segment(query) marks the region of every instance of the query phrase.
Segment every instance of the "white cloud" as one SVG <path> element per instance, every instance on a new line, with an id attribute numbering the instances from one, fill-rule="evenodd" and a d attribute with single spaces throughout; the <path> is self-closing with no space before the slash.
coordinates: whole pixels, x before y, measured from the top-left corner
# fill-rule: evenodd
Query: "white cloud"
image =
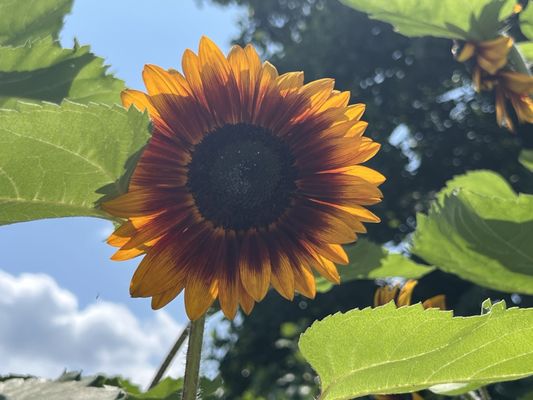
<path id="1" fill-rule="evenodd" d="M 85 375 L 102 372 L 108 375 L 118 374 L 131 378 L 134 382 L 147 385 L 160 363 L 183 328 L 164 311 L 158 311 L 148 321 L 141 321 L 124 305 L 110 302 L 98 301 L 81 310 L 74 294 L 60 287 L 50 276 L 43 274 L 22 274 L 17 277 L 0 270 L 0 374 L 14 373 L 31 374 L 52 378 L 57 377 L 64 369 L 73 370 L 82 369 Z M 176 376 L 183 374 L 184 360 L 183 353 L 175 359 L 170 374 Z"/>

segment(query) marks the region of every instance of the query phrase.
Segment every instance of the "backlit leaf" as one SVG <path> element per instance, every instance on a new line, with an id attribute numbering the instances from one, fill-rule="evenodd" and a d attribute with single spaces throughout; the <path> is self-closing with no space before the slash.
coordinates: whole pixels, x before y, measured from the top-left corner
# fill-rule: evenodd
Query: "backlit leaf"
<path id="1" fill-rule="evenodd" d="M 0 45 L 21 45 L 29 40 L 33 40 L 51 35 L 56 39 L 63 24 L 63 19 L 66 14 L 70 12 L 74 0 L 0 0 Z"/>
<path id="2" fill-rule="evenodd" d="M 473 172 L 449 182 L 447 187 L 432 206 L 427 216 L 422 214 L 417 215 L 417 229 L 414 236 L 412 252 L 438 268 L 480 285 L 497 290 L 514 293 L 533 294 L 533 215 L 533 196 L 524 194 L 518 195 L 511 191 L 506 182 L 498 174 L 483 171 Z"/>
<path id="3" fill-rule="evenodd" d="M 511 0 L 371 0 L 340 0 L 345 4 L 359 11 L 369 14 L 371 18 L 377 19 L 392 24 L 399 33 L 408 36 L 431 36 L 455 39 L 472 40 L 483 40 L 492 39 L 496 37 L 501 26 L 501 21 L 511 14 L 515 1 Z"/>
<path id="4" fill-rule="evenodd" d="M 49 104 L 41 106 L 18 104 L 19 111 L 0 110 L 0 225 L 43 218 L 74 216 L 88 216 L 107 217 L 105 213 L 98 209 L 97 202 L 105 195 L 114 196 L 125 191 L 131 166 L 149 137 L 148 118 L 134 109 L 126 110 L 121 107 L 91 104 L 87 106 L 66 102 L 60 106 Z"/>
<path id="5" fill-rule="evenodd" d="M 27 43 L 23 46 L 17 47 L 0 47 L 0 107 L 7 108 L 13 107 L 17 101 L 34 102 L 46 101 L 59 103 L 65 98 L 80 103 L 96 102 L 109 103 L 120 103 L 120 93 L 124 88 L 124 83 L 106 72 L 107 68 L 103 64 L 103 60 L 93 55 L 87 46 L 80 47 L 76 46 L 72 49 L 63 49 L 50 37 L 41 40 Z"/>
<path id="6" fill-rule="evenodd" d="M 372 394 L 406 393 L 429 388 L 438 385 L 454 383 L 456 388 L 463 385 L 465 390 L 469 387 L 525 377 L 533 374 L 533 309 L 506 308 L 502 302 L 495 304 L 485 315 L 470 317 L 453 317 L 452 312 L 435 309 L 424 310 L 420 304 L 397 309 L 393 303 L 373 309 L 353 310 L 344 314 L 338 313 L 316 322 L 301 336 L 299 346 L 303 355 L 320 376 L 322 391 L 321 400 L 350 399 Z"/>

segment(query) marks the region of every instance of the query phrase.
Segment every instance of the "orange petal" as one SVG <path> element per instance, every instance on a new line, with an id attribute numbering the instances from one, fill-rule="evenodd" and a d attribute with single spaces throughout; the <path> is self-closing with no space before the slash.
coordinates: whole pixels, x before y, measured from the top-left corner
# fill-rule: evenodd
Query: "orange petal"
<path id="1" fill-rule="evenodd" d="M 242 309 L 247 315 L 249 315 L 253 309 L 255 302 L 254 300 L 248 293 L 240 283 L 239 296 L 239 302 Z"/>
<path id="2" fill-rule="evenodd" d="M 183 283 L 172 288 L 160 294 L 152 296 L 151 305 L 152 309 L 157 310 L 163 307 L 173 300 L 176 296 L 180 294 L 184 287 L 184 281 Z"/>
<path id="3" fill-rule="evenodd" d="M 157 110 L 152 104 L 148 95 L 142 92 L 135 90 L 127 89 L 121 92 L 121 99 L 124 107 L 129 108 L 132 104 L 140 111 L 147 111 L 151 117 L 156 117 L 160 118 L 159 112 Z"/>
<path id="4" fill-rule="evenodd" d="M 192 93 L 185 80 L 180 79 L 178 74 L 172 74 L 157 65 L 148 64 L 144 66 L 143 75 L 143 79 L 148 91 L 150 95 L 169 94 L 180 96 L 190 96 Z"/>
<path id="5" fill-rule="evenodd" d="M 271 269 L 269 256 L 266 248 L 257 233 L 252 231 L 246 234 L 243 243 L 239 260 L 239 269 L 242 285 L 256 302 L 262 300 L 266 294 L 270 283 Z"/>
<path id="6" fill-rule="evenodd" d="M 105 202 L 101 206 L 105 211 L 115 216 L 124 217 L 129 217 L 146 216 L 158 212 L 161 207 L 161 203 L 159 201 L 155 201 L 163 192 L 159 193 L 156 191 L 148 189 L 138 189 L 140 190 L 131 191 Z"/>
<path id="7" fill-rule="evenodd" d="M 229 319 L 233 319 L 236 313 L 240 296 L 239 294 L 240 282 L 238 261 L 239 255 L 239 247 L 235 231 L 231 230 L 227 230 L 221 234 L 219 243 L 220 249 L 216 258 L 220 260 L 217 264 L 217 270 L 219 294 L 218 293 L 220 306 L 225 316 Z"/>
<path id="8" fill-rule="evenodd" d="M 346 116 L 351 120 L 356 120 L 356 121 L 360 119 L 364 113 L 366 109 L 366 105 L 362 103 L 357 103 L 359 104 L 354 104 L 347 107 L 345 113 Z"/>
<path id="9" fill-rule="evenodd" d="M 196 274 L 190 274 L 187 278 L 185 289 L 185 304 L 186 312 L 190 320 L 193 321 L 205 314 L 216 298 L 218 293 L 218 284 L 217 280 L 213 279 L 209 282 Z"/>
<path id="10" fill-rule="evenodd" d="M 280 75 L 277 79 L 277 84 L 279 89 L 282 94 L 287 94 L 288 92 L 297 90 L 303 86 L 304 78 L 304 73 L 300 71 L 296 72 L 291 72 Z"/>
<path id="11" fill-rule="evenodd" d="M 338 264 L 345 265 L 349 263 L 348 257 L 341 245 L 335 244 L 325 244 L 317 249 L 321 255 Z"/>
<path id="12" fill-rule="evenodd" d="M 403 286 L 401 289 L 397 299 L 396 303 L 398 307 L 402 306 L 406 306 L 411 304 L 412 296 L 413 291 L 418 282 L 415 280 L 408 280 Z"/>
<path id="13" fill-rule="evenodd" d="M 136 229 L 130 221 L 124 223 L 111 234 L 107 240 L 107 243 L 111 245 L 111 246 L 120 247 L 126 243 L 130 240 L 131 236 L 136 233 Z"/>
<path id="14" fill-rule="evenodd" d="M 182 69 L 184 73 L 186 79 L 188 83 L 191 88 L 194 95 L 198 100 L 200 102 L 206 106 L 208 106 L 205 96 L 201 74 L 201 69 L 200 62 L 198 56 L 191 51 L 192 50 L 187 49 L 184 53 L 182 59 Z"/>
<path id="15" fill-rule="evenodd" d="M 125 250 L 119 250 L 116 252 L 111 256 L 111 260 L 118 261 L 123 261 L 131 259 L 143 254 L 145 254 L 146 250 L 146 248 L 142 247 L 144 248 L 136 248 Z"/>
<path id="16" fill-rule="evenodd" d="M 374 305 L 375 307 L 387 304 L 391 301 L 395 300 L 396 297 L 399 290 L 397 286 L 386 285 L 377 289 L 374 296 Z"/>
<path id="17" fill-rule="evenodd" d="M 301 265 L 303 266 L 294 268 L 295 283 L 295 287 L 297 291 L 308 298 L 313 299 L 316 295 L 316 287 L 315 280 L 314 276 L 309 267 Z"/>
<path id="18" fill-rule="evenodd" d="M 446 304 L 445 295 L 437 295 L 426 300 L 422 303 L 423 307 L 427 309 L 428 308 L 438 308 L 442 310 L 446 310 Z"/>
<path id="19" fill-rule="evenodd" d="M 321 256 L 317 255 L 316 257 L 317 261 L 313 266 L 317 271 L 318 273 L 331 282 L 336 284 L 340 284 L 340 276 L 336 267 L 333 262 Z"/>
<path id="20" fill-rule="evenodd" d="M 370 183 L 378 185 L 382 184 L 386 179 L 382 174 L 370 168 L 364 166 L 358 165 L 350 166 L 340 170 L 341 171 L 336 171 L 347 175 L 356 176 L 361 178 Z"/>
<path id="21" fill-rule="evenodd" d="M 289 300 L 294 299 L 294 292 L 295 288 L 293 268 L 287 255 L 280 248 L 274 248 L 272 252 L 277 254 L 271 254 L 272 266 L 271 282 L 274 289 L 280 293 L 280 295 Z"/>
<path id="22" fill-rule="evenodd" d="M 475 50 L 475 46 L 472 42 L 467 42 L 456 56 L 456 60 L 459 62 L 464 62 L 471 58 L 474 54 Z"/>
<path id="23" fill-rule="evenodd" d="M 171 251 L 166 247 L 157 251 L 153 251 L 146 255 L 139 265 L 132 278 L 130 286 L 130 293 L 132 297 L 148 297 L 162 293 L 179 284 L 185 279 L 186 274 L 184 270 L 177 267 Z"/>

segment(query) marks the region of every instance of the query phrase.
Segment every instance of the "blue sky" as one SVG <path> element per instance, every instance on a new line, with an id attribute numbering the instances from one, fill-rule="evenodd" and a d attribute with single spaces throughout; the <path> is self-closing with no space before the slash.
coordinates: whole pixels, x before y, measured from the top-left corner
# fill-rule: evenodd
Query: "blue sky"
<path id="1" fill-rule="evenodd" d="M 144 63 L 151 63 L 163 66 L 179 68 L 181 63 L 181 55 L 187 47 L 196 50 L 201 36 L 206 35 L 213 39 L 226 52 L 230 46 L 230 40 L 238 34 L 237 21 L 244 11 L 235 7 L 217 7 L 206 2 L 200 8 L 195 0 L 152 0 L 148 1 L 106 0 L 76 0 L 72 14 L 68 16 L 60 39 L 64 46 L 71 46 L 75 36 L 81 44 L 89 44 L 95 54 L 104 57 L 112 72 L 126 81 L 128 87 L 143 89 L 141 74 Z M 43 273 L 51 276 L 61 288 L 73 292 L 81 309 L 97 302 L 110 302 L 124 304 L 140 321 L 155 317 L 147 299 L 130 299 L 128 292 L 129 282 L 138 261 L 124 262 L 113 262 L 108 259 L 114 250 L 104 243 L 104 239 L 112 230 L 112 224 L 103 220 L 84 218 L 45 220 L 0 227 L 0 268 L 15 277 L 24 272 Z M 165 309 L 178 323 L 186 321 L 182 299 L 180 298 Z"/>

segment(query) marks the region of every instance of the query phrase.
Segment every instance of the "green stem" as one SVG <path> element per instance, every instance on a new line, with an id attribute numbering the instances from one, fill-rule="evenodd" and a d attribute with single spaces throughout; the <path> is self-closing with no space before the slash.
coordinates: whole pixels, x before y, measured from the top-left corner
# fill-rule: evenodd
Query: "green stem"
<path id="1" fill-rule="evenodd" d="M 190 323 L 183 330 L 174 345 L 169 352 L 153 379 L 148 389 L 150 389 L 157 385 L 168 368 L 170 364 L 179 350 L 186 339 L 188 335 L 190 328 Z"/>
<path id="2" fill-rule="evenodd" d="M 187 353 L 183 392 L 182 400 L 196 400 L 197 398 L 199 375 L 199 371 L 203 338 L 205 319 L 205 315 L 191 323 Z"/>
<path id="3" fill-rule="evenodd" d="M 508 57 L 509 62 L 515 71 L 521 73 L 528 75 L 532 75 L 528 67 L 526 62 L 520 53 L 516 45 L 513 45 L 509 52 Z"/>

